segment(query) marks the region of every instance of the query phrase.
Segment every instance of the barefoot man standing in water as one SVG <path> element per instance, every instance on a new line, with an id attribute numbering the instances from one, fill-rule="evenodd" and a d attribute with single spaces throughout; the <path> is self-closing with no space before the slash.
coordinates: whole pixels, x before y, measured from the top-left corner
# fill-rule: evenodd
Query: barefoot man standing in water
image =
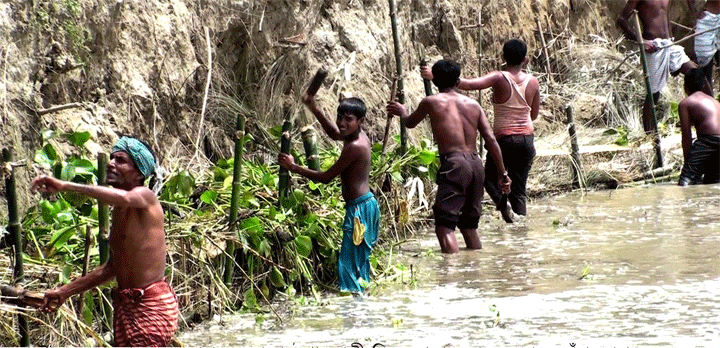
<path id="1" fill-rule="evenodd" d="M 617 20 L 617 24 L 622 30 L 627 38 L 642 43 L 647 53 L 648 73 L 654 102 L 657 103 L 660 92 L 666 84 L 670 73 L 674 76 L 681 72 L 685 75 L 689 70 L 697 67 L 685 53 L 682 46 L 674 45 L 669 28 L 668 11 L 670 4 L 670 0 L 628 0 L 626 5 Z M 652 133 L 656 126 L 652 124 L 650 99 L 646 97 L 643 108 L 643 126 L 646 133 Z M 642 38 L 638 38 L 629 22 L 633 10 L 637 10 L 642 28 Z M 708 84 L 704 91 L 711 96 L 712 92 Z"/>
<path id="2" fill-rule="evenodd" d="M 478 102 L 457 92 L 455 88 L 459 82 L 461 70 L 459 64 L 450 60 L 440 60 L 433 65 L 432 70 L 433 81 L 440 93 L 423 98 L 416 109 L 410 116 L 403 105 L 394 101 L 388 103 L 387 110 L 390 115 L 399 115 L 402 123 L 409 128 L 417 126 L 425 117 L 429 116 L 433 135 L 437 143 L 441 163 L 436 180 L 438 187 L 434 205 L 435 231 L 443 253 L 458 253 L 458 247 L 454 232 L 456 227 L 460 229 L 468 249 L 481 249 L 482 245 L 477 230 L 482 210 L 481 203 L 485 175 L 482 160 L 477 153 L 477 132 L 481 133 L 487 144 L 488 150 L 497 167 L 498 185 L 504 194 L 510 193 L 511 181 L 505 168 L 501 151 L 485 114 Z"/>
<path id="3" fill-rule="evenodd" d="M 175 294 L 165 280 L 164 272 L 166 255 L 163 210 L 154 192 L 144 186 L 144 180 L 155 172 L 155 157 L 145 144 L 134 138 L 123 137 L 113 148 L 107 168 L 107 183 L 110 187 L 84 185 L 66 181 L 43 175 L 34 179 L 31 184 L 31 190 L 49 194 L 65 191 L 81 193 L 113 206 L 110 240 L 110 258 L 108 262 L 86 275 L 56 289 L 47 291 L 41 309 L 46 312 L 57 310 L 69 297 L 105 283 L 115 278 L 118 286 L 112 293 L 114 309 L 114 334 L 116 346 L 167 346 L 177 329 L 179 312 Z"/>

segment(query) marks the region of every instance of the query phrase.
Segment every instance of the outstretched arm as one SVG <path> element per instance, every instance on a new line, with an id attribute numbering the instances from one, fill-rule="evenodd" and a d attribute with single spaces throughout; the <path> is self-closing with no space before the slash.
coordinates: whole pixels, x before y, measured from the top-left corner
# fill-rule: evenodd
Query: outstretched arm
<path id="1" fill-rule="evenodd" d="M 81 292 L 86 291 L 102 284 L 108 281 L 114 276 L 113 267 L 109 266 L 112 259 L 110 261 L 84 276 L 74 280 L 68 284 L 53 290 L 49 290 L 45 292 L 43 303 L 40 309 L 45 312 L 55 311 L 69 298 Z"/>
<path id="2" fill-rule="evenodd" d="M 330 120 L 320 108 L 318 105 L 314 95 L 308 95 L 307 93 L 302 95 L 302 100 L 306 107 L 311 111 L 322 126 L 323 129 L 330 138 L 334 140 L 343 140 L 342 136 L 336 124 Z"/>
<path id="3" fill-rule="evenodd" d="M 151 190 L 143 186 L 136 187 L 129 191 L 110 187 L 86 185 L 60 180 L 50 176 L 42 175 L 35 178 L 31 183 L 31 191 L 38 191 L 42 193 L 56 193 L 62 191 L 67 191 L 80 193 L 96 199 L 104 203 L 119 207 L 140 208 L 147 208 L 156 202 L 157 198 Z"/>
<path id="4" fill-rule="evenodd" d="M 459 89 L 466 90 L 479 90 L 489 88 L 493 86 L 500 81 L 504 79 L 501 72 L 497 71 L 494 71 L 480 77 L 470 79 L 460 78 L 459 82 L 457 86 Z"/>
<path id="5" fill-rule="evenodd" d="M 404 125 L 408 128 L 414 128 L 430 113 L 431 107 L 427 97 L 419 103 L 418 107 L 412 114 L 408 115 L 406 110 L 404 106 L 398 102 L 392 101 L 388 102 L 387 107 L 387 111 L 389 115 L 398 115 L 403 125 Z"/>
<path id="6" fill-rule="evenodd" d="M 630 25 L 629 20 L 633 12 L 636 8 L 638 4 L 639 0 L 628 0 L 626 4 L 616 21 L 616 23 L 620 28 L 623 32 L 626 37 L 631 40 L 638 41 L 638 39 L 634 31 Z"/>
<path id="7" fill-rule="evenodd" d="M 351 142 L 350 144 L 345 145 L 338 160 L 326 171 L 317 171 L 302 167 L 294 163 L 294 158 L 290 155 L 281 153 L 278 155 L 278 159 L 280 166 L 294 173 L 296 173 L 314 181 L 326 184 L 339 175 L 344 170 L 354 162 L 360 152 L 360 148 Z"/>
<path id="8" fill-rule="evenodd" d="M 480 119 L 478 123 L 478 129 L 487 144 L 488 150 L 496 165 L 497 169 L 499 185 L 503 194 L 508 194 L 510 191 L 511 181 L 507 174 L 504 164 L 501 150 L 493 133 L 484 111 L 480 107 Z"/>

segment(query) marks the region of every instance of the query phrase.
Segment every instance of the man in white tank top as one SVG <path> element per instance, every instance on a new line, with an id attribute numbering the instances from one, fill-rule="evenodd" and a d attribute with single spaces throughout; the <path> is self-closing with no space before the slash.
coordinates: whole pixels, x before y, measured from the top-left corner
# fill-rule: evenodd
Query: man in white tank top
<path id="1" fill-rule="evenodd" d="M 470 79 L 460 78 L 458 88 L 465 90 L 479 90 L 492 87 L 493 95 L 492 101 L 494 110 L 493 132 L 501 149 L 505 167 L 512 182 L 511 189 L 507 199 L 515 213 L 523 216 L 527 214 L 526 203 L 527 199 L 526 184 L 535 154 L 533 128 L 532 122 L 538 117 L 540 103 L 539 84 L 537 78 L 523 71 L 522 66 L 526 60 L 527 48 L 525 43 L 517 39 L 512 39 L 505 43 L 503 49 L 503 58 L 507 64 L 507 71 L 493 71 L 481 77 Z M 496 182 L 486 180 L 484 185 L 487 192 L 497 205 L 502 199 L 502 194 Z M 495 163 L 489 155 L 485 164 L 486 178 L 496 178 L 497 169 Z M 432 78 L 432 72 L 426 68 L 421 68 L 421 73 L 424 78 Z M 509 212 L 503 210 L 503 218 L 508 222 L 512 222 Z"/>

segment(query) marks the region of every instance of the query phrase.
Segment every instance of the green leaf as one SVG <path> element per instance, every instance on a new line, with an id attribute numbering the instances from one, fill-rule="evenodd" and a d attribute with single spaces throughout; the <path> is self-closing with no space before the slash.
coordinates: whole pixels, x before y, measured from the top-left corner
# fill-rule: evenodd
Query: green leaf
<path id="1" fill-rule="evenodd" d="M 435 161 L 436 156 L 435 152 L 427 150 L 422 150 L 418 155 L 418 157 L 422 164 L 427 166 Z"/>
<path id="2" fill-rule="evenodd" d="M 75 132 L 68 134 L 66 134 L 67 139 L 76 146 L 81 147 L 89 140 L 90 140 L 91 136 L 89 132 L 85 131 L 86 132 Z"/>
<path id="3" fill-rule="evenodd" d="M 257 217 L 251 217 L 240 222 L 240 229 L 243 230 L 253 233 L 260 233 L 264 231 L 264 228 L 259 218 Z"/>
<path id="4" fill-rule="evenodd" d="M 72 181 L 76 174 L 75 171 L 75 167 L 72 163 L 68 163 L 62 168 L 61 172 L 60 179 L 67 181 Z"/>
<path id="5" fill-rule="evenodd" d="M 91 292 L 86 292 L 84 295 L 84 299 L 83 299 L 85 303 L 83 309 L 82 315 L 83 319 L 87 326 L 88 325 L 92 325 L 94 317 L 92 310 L 95 306 L 94 299 Z"/>
<path id="6" fill-rule="evenodd" d="M 257 308 L 257 299 L 252 288 L 247 289 L 244 294 L 244 299 L 243 306 L 248 309 L 253 309 Z"/>
<path id="7" fill-rule="evenodd" d="M 186 197 L 191 195 L 194 189 L 195 181 L 191 174 L 187 170 L 183 170 L 183 171 L 179 173 L 178 187 L 177 188 L 179 193 Z"/>
<path id="8" fill-rule="evenodd" d="M 59 204 L 54 204 L 44 199 L 39 202 L 40 213 L 42 217 L 44 222 L 48 224 L 55 222 L 57 215 L 60 210 Z"/>
<path id="9" fill-rule="evenodd" d="M 222 181 L 229 176 L 226 170 L 218 166 L 215 166 L 213 170 L 214 180 L 217 181 Z"/>
<path id="10" fill-rule="evenodd" d="M 72 268 L 70 264 L 66 264 L 63 268 L 61 273 L 60 274 L 60 279 L 61 283 L 66 284 L 68 284 L 70 281 L 72 270 Z"/>
<path id="11" fill-rule="evenodd" d="M 267 240 L 263 239 L 259 246 L 257 251 L 262 255 L 265 257 L 270 257 L 271 255 L 271 248 Z"/>
<path id="12" fill-rule="evenodd" d="M 200 196 L 201 201 L 207 204 L 210 204 L 215 201 L 218 195 L 219 194 L 215 191 L 211 190 L 206 190 L 206 191 L 202 193 L 201 198 Z"/>
<path id="13" fill-rule="evenodd" d="M 282 125 L 279 125 L 268 129 L 268 132 L 275 137 L 280 137 L 282 133 Z"/>
<path id="14" fill-rule="evenodd" d="M 66 244 L 67 242 L 76 232 L 75 226 L 70 226 L 61 229 L 54 233 L 51 239 L 49 244 L 52 249 L 57 249 L 61 246 Z"/>
<path id="15" fill-rule="evenodd" d="M 312 250 L 312 241 L 310 237 L 308 236 L 299 236 L 295 238 L 295 244 L 297 248 L 298 253 L 304 257 L 308 257 L 310 254 Z"/>
<path id="16" fill-rule="evenodd" d="M 223 181 L 223 189 L 227 189 L 231 187 L 233 183 L 233 177 L 231 176 L 227 176 Z"/>
<path id="17" fill-rule="evenodd" d="M 615 129 L 607 129 L 601 134 L 604 135 L 614 135 L 618 134 L 618 131 Z"/>
<path id="18" fill-rule="evenodd" d="M 313 189 L 313 191 L 318 189 L 319 187 L 316 183 L 312 181 L 308 181 L 308 186 L 312 191 Z"/>
<path id="19" fill-rule="evenodd" d="M 270 274 L 270 280 L 272 285 L 276 288 L 284 288 L 287 286 L 284 280 L 284 278 L 282 274 L 276 266 L 273 266 L 273 267 Z"/>

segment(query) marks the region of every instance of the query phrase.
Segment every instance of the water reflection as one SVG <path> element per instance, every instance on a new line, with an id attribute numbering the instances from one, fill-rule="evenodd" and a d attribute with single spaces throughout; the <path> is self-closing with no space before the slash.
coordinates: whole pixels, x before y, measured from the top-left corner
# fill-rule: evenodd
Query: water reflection
<path id="1" fill-rule="evenodd" d="M 673 185 L 658 186 L 566 195 L 531 202 L 529 219 L 523 224 L 510 226 L 493 219 L 487 219 L 482 227 L 483 250 L 477 251 L 462 250 L 456 255 L 440 256 L 436 239 L 430 231 L 422 234 L 416 242 L 403 244 L 400 256 L 405 264 L 412 264 L 419 281 L 416 290 L 400 286 L 381 290 L 379 294 L 363 299 L 329 297 L 324 305 L 304 307 L 282 325 L 271 319 L 256 328 L 253 315 L 225 317 L 225 324 L 211 323 L 182 334 L 180 338 L 187 345 L 302 346 L 349 346 L 356 341 L 367 347 L 379 342 L 389 346 L 570 346 L 652 346 L 669 347 L 695 345 L 712 346 L 720 337 L 720 232 L 720 185 L 681 188 Z M 420 256 L 429 249 L 435 250 L 436 256 Z M 580 279 L 585 269 L 587 276 Z"/>

